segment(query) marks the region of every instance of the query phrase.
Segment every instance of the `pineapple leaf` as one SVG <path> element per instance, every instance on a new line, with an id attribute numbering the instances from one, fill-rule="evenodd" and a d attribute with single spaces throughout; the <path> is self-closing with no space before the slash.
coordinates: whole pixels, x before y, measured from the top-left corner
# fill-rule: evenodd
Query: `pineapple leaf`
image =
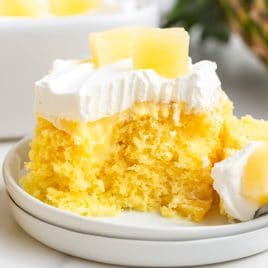
<path id="1" fill-rule="evenodd" d="M 169 27 L 179 25 L 183 26 L 186 30 L 190 30 L 193 26 L 200 26 L 202 31 L 201 34 L 201 39 L 205 40 L 209 38 L 213 38 L 225 42 L 229 40 L 230 29 L 225 12 L 220 3 L 220 0 L 196 0 L 192 1 L 186 0 L 177 0 L 177 1 L 174 7 L 167 16 L 166 22 L 162 27 Z"/>

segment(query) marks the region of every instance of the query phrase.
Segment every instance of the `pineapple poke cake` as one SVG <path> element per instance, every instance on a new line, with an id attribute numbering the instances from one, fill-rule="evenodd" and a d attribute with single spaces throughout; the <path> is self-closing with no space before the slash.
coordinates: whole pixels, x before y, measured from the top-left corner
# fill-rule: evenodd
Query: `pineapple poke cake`
<path id="1" fill-rule="evenodd" d="M 182 217 L 198 222 L 203 220 L 219 196 L 221 200 L 219 206 L 223 214 L 238 220 L 248 220 L 263 201 L 266 193 L 258 187 L 252 199 L 249 188 L 252 183 L 250 156 L 265 146 L 268 139 L 268 123 L 248 117 L 239 119 L 234 116 L 232 103 L 221 88 L 221 83 L 216 72 L 216 63 L 208 61 L 201 61 L 193 64 L 189 57 L 189 34 L 182 28 L 163 29 L 153 28 L 132 27 L 91 34 L 89 39 L 91 54 L 91 60 L 56 60 L 50 73 L 35 84 L 35 110 L 37 121 L 29 155 L 29 161 L 26 165 L 28 172 L 21 180 L 21 184 L 28 193 L 50 205 L 85 216 L 114 216 L 125 210 L 160 213 L 163 217 Z M 250 211 L 246 216 L 242 215 L 246 205 L 250 206 Z M 265 173 L 258 180 L 264 184 Z M 241 174 L 248 168 L 248 177 Z M 236 181 L 236 185 L 232 185 L 232 180 Z M 231 165 L 237 161 L 238 165 Z M 234 202 L 236 209 L 232 207 Z"/>
<path id="2" fill-rule="evenodd" d="M 88 15 L 105 14 L 121 12 L 128 12 L 135 11 L 141 4 L 136 0 L 121 1 L 115 0 L 49 0 L 0 0 L 0 18 L 3 17 L 9 18 L 14 17 L 41 18 L 50 17 L 57 16 L 55 17 L 69 16 Z"/>

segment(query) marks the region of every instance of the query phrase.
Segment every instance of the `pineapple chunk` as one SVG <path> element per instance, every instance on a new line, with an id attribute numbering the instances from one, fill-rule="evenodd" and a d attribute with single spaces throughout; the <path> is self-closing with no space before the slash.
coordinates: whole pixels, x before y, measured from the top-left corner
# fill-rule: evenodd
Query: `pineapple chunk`
<path id="1" fill-rule="evenodd" d="M 50 0 L 50 7 L 51 11 L 54 15 L 61 16 L 75 15 L 85 13 L 92 9 L 99 7 L 101 3 L 101 0 Z"/>
<path id="2" fill-rule="evenodd" d="M 184 75 L 188 72 L 188 64 L 189 42 L 189 36 L 187 32 L 182 28 L 161 29 L 155 28 L 143 28 L 136 32 L 133 48 L 133 61 L 134 69 L 153 69 L 159 74 L 165 77 L 170 78 L 174 78 L 179 76 Z"/>
<path id="3" fill-rule="evenodd" d="M 48 11 L 47 5 L 41 0 L 0 0 L 0 16 L 5 16 L 32 17 L 36 17 L 40 16 L 44 14 Z"/>
<path id="4" fill-rule="evenodd" d="M 245 197 L 255 201 L 261 206 L 268 203 L 268 144 L 264 144 L 266 145 L 261 146 L 255 150 L 248 159 L 245 169 L 244 177 L 242 183 L 242 193 Z"/>
<path id="5" fill-rule="evenodd" d="M 90 42 L 90 48 L 94 64 L 98 67 L 116 62 L 116 61 L 131 57 L 132 57 L 133 42 L 133 38 L 135 30 L 132 26 L 129 28 L 120 28 L 108 31 L 102 32 L 91 33 L 89 38 Z"/>

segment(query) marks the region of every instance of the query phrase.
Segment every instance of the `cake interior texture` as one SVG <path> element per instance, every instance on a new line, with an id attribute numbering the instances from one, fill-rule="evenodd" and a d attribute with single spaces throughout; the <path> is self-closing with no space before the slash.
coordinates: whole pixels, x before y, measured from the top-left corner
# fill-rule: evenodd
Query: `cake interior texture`
<path id="1" fill-rule="evenodd" d="M 155 211 L 166 217 L 182 216 L 194 221 L 201 221 L 209 210 L 213 201 L 213 191 L 210 173 L 214 163 L 222 159 L 223 148 L 222 135 L 226 118 L 232 116 L 232 103 L 226 98 L 218 107 L 203 113 L 187 113 L 183 103 L 175 103 L 165 104 L 145 102 L 136 104 L 127 110 L 111 116 L 87 123 L 82 123 L 59 120 L 56 127 L 44 118 L 38 117 L 35 135 L 31 143 L 30 160 L 27 164 L 28 174 L 21 179 L 22 186 L 33 196 L 53 206 L 86 216 L 106 216 L 115 215 L 124 210 Z"/>
<path id="2" fill-rule="evenodd" d="M 246 115 L 240 119 L 234 116 L 226 117 L 224 124 L 222 133 L 223 147 L 223 159 L 227 158 L 235 152 L 241 149 L 248 143 L 252 141 L 268 141 L 268 122 L 264 120 L 257 120 L 250 116 L 251 115 Z"/>

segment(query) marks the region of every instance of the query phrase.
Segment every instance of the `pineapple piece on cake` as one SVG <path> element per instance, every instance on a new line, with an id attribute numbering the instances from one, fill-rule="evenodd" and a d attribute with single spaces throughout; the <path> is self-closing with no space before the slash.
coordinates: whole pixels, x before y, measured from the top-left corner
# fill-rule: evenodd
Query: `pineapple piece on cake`
<path id="1" fill-rule="evenodd" d="M 90 48 L 92 56 L 94 62 L 97 67 L 114 63 L 120 60 L 132 57 L 133 43 L 133 39 L 135 28 L 133 27 L 125 28 L 120 28 L 108 31 L 102 32 L 91 33 L 89 38 L 90 44 Z"/>
<path id="2" fill-rule="evenodd" d="M 133 48 L 133 61 L 134 69 L 152 69 L 162 76 L 169 78 L 175 78 L 179 76 L 185 75 L 188 71 L 189 40 L 189 36 L 187 32 L 182 28 L 161 29 L 155 28 L 143 28 L 136 31 Z"/>
<path id="3" fill-rule="evenodd" d="M 97 67 L 110 64 L 123 59 L 132 58 L 134 69 L 152 69 L 162 76 L 169 78 L 174 78 L 186 74 L 188 71 L 189 36 L 183 28 L 164 29 L 144 27 L 129 27 L 108 31 L 101 33 L 94 33 L 90 34 L 90 47 L 93 59 Z"/>
<path id="4" fill-rule="evenodd" d="M 87 12 L 100 6 L 101 4 L 101 0 L 49 0 L 51 12 L 55 15 L 60 16 L 64 16 L 82 14 Z"/>
<path id="5" fill-rule="evenodd" d="M 48 11 L 47 5 L 41 0 L 1 0 L 0 3 L 0 16 L 8 16 L 29 17 L 36 17 L 40 16 L 44 14 Z"/>
<path id="6" fill-rule="evenodd" d="M 249 157 L 245 169 L 243 181 L 242 180 L 241 192 L 245 197 L 250 199 L 256 202 L 261 206 L 268 204 L 268 144 L 266 143 L 259 146 Z"/>

